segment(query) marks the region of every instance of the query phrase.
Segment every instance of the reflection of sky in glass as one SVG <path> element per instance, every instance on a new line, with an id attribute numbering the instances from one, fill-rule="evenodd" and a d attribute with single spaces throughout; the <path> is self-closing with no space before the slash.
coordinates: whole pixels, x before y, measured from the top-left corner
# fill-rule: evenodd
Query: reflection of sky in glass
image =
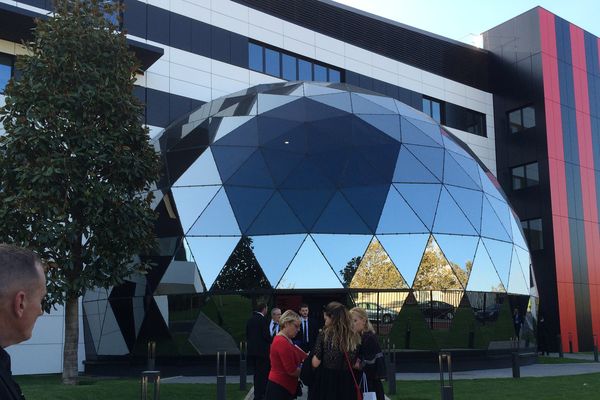
<path id="1" fill-rule="evenodd" d="M 484 238 L 483 242 L 502 281 L 506 288 L 508 285 L 508 281 L 511 262 L 512 248 L 512 244 L 505 242 Z"/>
<path id="2" fill-rule="evenodd" d="M 307 234 L 293 234 L 291 235 L 276 235 L 252 236 L 253 244 L 253 251 L 255 256 L 267 278 L 273 286 L 277 284 L 282 275 L 292 259 L 300 247 Z"/>
<path id="3" fill-rule="evenodd" d="M 224 189 L 222 188 L 212 200 L 187 234 L 190 235 L 239 235 L 240 231 L 232 209 Z"/>
<path id="4" fill-rule="evenodd" d="M 484 246 L 480 244 L 478 247 L 474 262 L 472 271 L 467 286 L 467 290 L 478 291 L 503 291 L 503 286 L 495 270 L 492 262 Z"/>
<path id="5" fill-rule="evenodd" d="M 430 234 L 409 234 L 407 235 L 378 235 L 378 239 L 394 264 L 406 281 L 411 287 L 426 246 Z"/>
<path id="6" fill-rule="evenodd" d="M 478 241 L 478 237 L 471 236 L 451 235 L 436 234 L 435 238 L 439 245 L 447 260 L 451 263 L 457 264 L 460 268 L 466 271 L 468 262 L 473 262 L 474 257 Z"/>
<path id="7" fill-rule="evenodd" d="M 211 286 L 239 241 L 239 237 L 188 237 L 187 240 L 201 275 L 207 288 Z"/>
<path id="8" fill-rule="evenodd" d="M 174 200 L 177 205 L 177 210 L 184 233 L 187 233 L 204 209 L 215 195 L 221 186 L 205 186 L 201 187 L 190 187 L 172 188 L 172 192 Z"/>
<path id="9" fill-rule="evenodd" d="M 523 275 L 516 251 L 517 250 L 513 250 L 510 275 L 509 278 L 509 287 L 508 289 L 509 293 L 529 294 L 529 288 L 527 284 Z"/>
<path id="10" fill-rule="evenodd" d="M 355 257 L 362 257 L 372 237 L 371 235 L 341 235 L 313 234 L 312 237 L 331 265 L 334 271 L 343 279 L 340 273 L 351 259 Z"/>

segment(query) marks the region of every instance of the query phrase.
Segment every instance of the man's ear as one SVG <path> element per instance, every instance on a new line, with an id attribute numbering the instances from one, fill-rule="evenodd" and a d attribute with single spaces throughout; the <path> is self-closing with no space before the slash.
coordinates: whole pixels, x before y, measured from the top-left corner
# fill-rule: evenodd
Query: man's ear
<path id="1" fill-rule="evenodd" d="M 18 318 L 22 317 L 25 310 L 26 302 L 26 295 L 24 291 L 19 291 L 14 295 L 13 300 L 13 310 L 15 314 Z"/>

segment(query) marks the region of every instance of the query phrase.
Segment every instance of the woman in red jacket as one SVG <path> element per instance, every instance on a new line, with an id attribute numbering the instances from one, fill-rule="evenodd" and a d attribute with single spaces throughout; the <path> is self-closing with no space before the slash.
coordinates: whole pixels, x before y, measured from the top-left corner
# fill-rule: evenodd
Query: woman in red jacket
<path id="1" fill-rule="evenodd" d="M 292 340 L 296 335 L 300 328 L 300 316 L 293 311 L 287 310 L 281 316 L 279 321 L 280 331 L 274 338 L 270 350 L 270 357 L 271 369 L 268 378 L 265 400 L 291 400 L 296 398 L 301 363 L 306 359 L 307 354 L 297 346 L 293 344 Z"/>

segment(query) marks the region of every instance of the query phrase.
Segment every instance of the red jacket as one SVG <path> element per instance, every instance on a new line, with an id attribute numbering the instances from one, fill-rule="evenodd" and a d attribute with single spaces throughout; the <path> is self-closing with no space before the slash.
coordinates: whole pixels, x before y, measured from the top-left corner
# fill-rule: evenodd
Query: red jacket
<path id="1" fill-rule="evenodd" d="M 274 338 L 270 348 L 270 357 L 271 369 L 268 378 L 271 381 L 278 384 L 283 387 L 291 394 L 295 394 L 297 389 L 298 377 L 291 375 L 297 370 L 301 363 L 308 356 L 303 351 L 293 344 L 284 336 L 277 334 Z"/>

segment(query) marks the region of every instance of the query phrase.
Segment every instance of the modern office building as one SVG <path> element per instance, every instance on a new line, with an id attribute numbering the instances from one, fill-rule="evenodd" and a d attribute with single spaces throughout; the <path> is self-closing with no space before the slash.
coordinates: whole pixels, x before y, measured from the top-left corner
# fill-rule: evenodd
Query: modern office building
<path id="1" fill-rule="evenodd" d="M 534 274 L 529 277 L 529 261 L 518 261 L 529 291 L 537 285 L 540 312 L 544 317 L 543 340 L 555 348 L 560 333 L 564 349 L 590 350 L 593 336 L 600 331 L 598 205 L 595 162 L 600 155 L 600 82 L 598 38 L 538 7 L 484 33 L 483 50 L 325 0 L 126 0 L 123 21 L 131 46 L 142 62 L 136 93 L 146 105 L 145 121 L 157 142 L 193 121 L 208 123 L 201 105 L 259 84 L 293 81 L 321 81 L 351 84 L 357 89 L 330 88 L 362 97 L 361 89 L 383 95 L 421 111 L 442 125 L 451 144 L 425 146 L 449 154 L 448 146 L 458 146 L 475 165 L 480 185 L 493 183 L 495 174 L 521 223 L 529 245 Z M 428 298 L 410 289 L 412 277 L 403 276 L 402 264 L 376 232 L 389 195 L 353 201 L 341 188 L 337 203 L 357 213 L 366 227 L 347 226 L 334 233 L 305 228 L 309 217 L 294 209 L 292 196 L 280 198 L 302 225 L 304 237 L 312 239 L 311 247 L 322 252 L 339 285 L 280 287 L 257 258 L 264 275 L 251 286 L 220 287 L 218 276 L 228 260 L 204 277 L 201 266 L 191 268 L 186 250 L 179 251 L 185 231 L 171 235 L 180 239 L 164 242 L 162 266 L 143 285 L 140 280 L 109 291 L 88 292 L 83 302 L 86 355 L 87 359 L 145 353 L 145 341 L 168 337 L 170 345 L 158 346 L 164 355 L 199 354 L 199 338 L 189 340 L 196 324 L 202 323 L 230 336 L 222 346 L 235 346 L 243 336 L 235 321 L 248 312 L 254 297 L 263 296 L 274 304 L 292 307 L 305 300 L 315 307 L 333 298 L 369 306 L 382 334 L 389 334 L 399 347 L 435 349 L 443 345 L 482 348 L 516 335 L 511 322 L 498 338 L 489 335 L 501 323 L 504 328 L 515 308 L 524 315 L 537 305 L 510 296 L 510 284 L 497 264 L 504 263 L 510 271 L 516 248 L 528 250 L 516 243 L 510 215 L 499 222 L 509 237 L 502 239 L 481 233 L 491 225 L 481 223 L 473 235 L 456 230 L 437 234 L 474 239 L 472 258 L 461 257 L 458 267 L 476 270 L 477 243 L 492 239 L 501 243 L 495 251 L 483 245 L 503 288 L 470 291 L 468 282 L 462 284 L 451 259 L 432 226 L 428 226 L 407 193 L 396 187 L 393 176 L 382 184 L 391 187 L 429 230 L 402 232 L 428 236 L 420 251 L 442 255 L 462 287 L 429 294 Z M 327 251 L 310 233 L 370 237 L 366 244 L 354 245 L 363 261 L 377 245 L 388 255 L 407 287 L 355 286 L 327 258 Z M 18 41 L 29 36 L 34 17 L 44 16 L 51 8 L 49 0 L 0 1 L 0 84 L 11 75 L 14 56 L 22 52 Z M 182 212 L 171 181 L 157 200 L 162 229 L 173 229 Z M 241 237 L 260 236 L 236 206 L 223 176 L 222 163 L 211 147 L 223 189 L 213 195 L 225 192 Z M 198 148 L 216 145 L 215 136 L 178 153 L 164 152 L 166 166 L 191 165 L 202 157 Z M 459 179 L 455 189 L 445 191 L 473 229 L 469 207 L 461 206 L 458 194 L 469 180 Z M 439 158 L 409 152 L 430 174 Z M 51 355 L 62 347 L 53 339 L 45 341 L 43 329 L 36 338 Z M 245 247 L 239 237 L 229 252 L 259 249 L 259 239 Z M 227 114 L 225 119 L 261 120 L 249 108 L 244 115 Z M 370 200 L 379 212 L 366 213 L 359 202 Z M 178 273 L 164 276 L 169 263 L 181 262 Z M 397 121 L 416 116 L 396 108 Z M 217 222 L 209 236 L 227 236 Z M 385 133 L 384 117 L 369 125 Z M 344 118 L 363 121 L 352 108 Z M 470 187 L 488 199 L 484 186 Z M 399 149 L 416 145 L 399 139 Z M 383 154 L 366 163 L 390 160 Z M 254 158 L 254 171 L 261 171 L 260 160 Z M 35 351 L 23 344 L 15 352 Z M 333 241 L 334 249 L 343 248 L 342 241 Z M 470 173 L 464 164 L 455 172 Z M 279 119 L 283 125 L 290 123 L 289 116 Z M 421 317 L 422 326 L 408 322 Z M 348 269 L 360 269 L 360 259 Z M 305 93 L 303 102 L 315 102 Z M 437 184 L 446 187 L 443 174 Z M 415 336 L 429 338 L 417 344 Z M 281 222 L 276 217 L 265 226 Z M 411 266 L 420 267 L 421 256 Z M 238 183 L 252 178 L 238 176 Z M 428 135 L 421 128 L 421 141 Z"/>

